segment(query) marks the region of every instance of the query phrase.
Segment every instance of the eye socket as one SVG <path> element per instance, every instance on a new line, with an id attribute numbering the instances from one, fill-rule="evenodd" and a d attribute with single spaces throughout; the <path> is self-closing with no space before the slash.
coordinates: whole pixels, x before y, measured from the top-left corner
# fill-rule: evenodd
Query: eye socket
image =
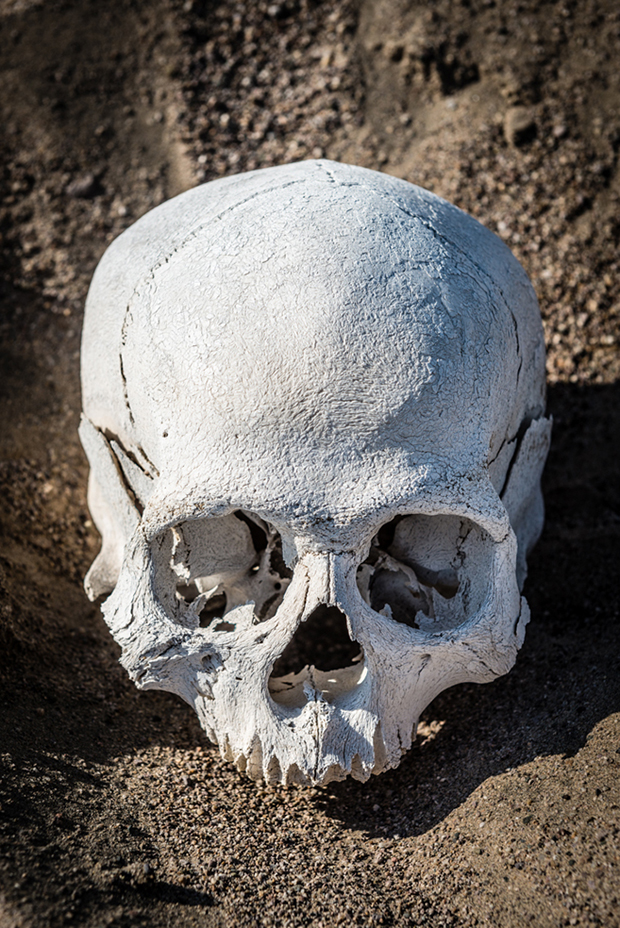
<path id="1" fill-rule="evenodd" d="M 450 515 L 415 515 L 399 516 L 382 526 L 373 539 L 368 557 L 358 569 L 357 578 L 358 588 L 363 598 L 374 611 L 414 628 L 436 631 L 457 627 L 480 609 L 488 591 L 491 575 L 492 541 L 484 530 L 470 520 Z"/>
<path id="2" fill-rule="evenodd" d="M 225 516 L 187 521 L 176 526 L 167 533 L 162 543 L 162 551 L 170 551 L 169 562 L 175 594 L 168 610 L 180 624 L 223 630 L 225 623 L 213 624 L 216 620 L 221 620 L 239 606 L 254 603 L 254 621 L 263 621 L 271 617 L 280 605 L 292 574 L 284 563 L 280 536 L 274 528 L 255 515 L 240 510 Z M 164 593 L 159 600 L 171 600 L 171 594 Z M 164 585 L 160 578 L 159 587 Z"/>

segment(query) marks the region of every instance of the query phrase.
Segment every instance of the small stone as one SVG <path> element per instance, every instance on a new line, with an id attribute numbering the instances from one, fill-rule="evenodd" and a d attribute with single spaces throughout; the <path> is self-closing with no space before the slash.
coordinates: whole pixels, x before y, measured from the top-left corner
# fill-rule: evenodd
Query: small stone
<path id="1" fill-rule="evenodd" d="M 522 106 L 515 106 L 507 109 L 504 119 L 503 127 L 506 140 L 512 145 L 519 146 L 531 141 L 535 138 L 537 129 L 535 119 L 532 112 L 529 108 Z"/>
<path id="2" fill-rule="evenodd" d="M 97 186 L 97 182 L 95 176 L 90 172 L 75 179 L 69 183 L 65 189 L 65 193 L 70 197 L 75 198 L 88 198 L 94 196 Z"/>

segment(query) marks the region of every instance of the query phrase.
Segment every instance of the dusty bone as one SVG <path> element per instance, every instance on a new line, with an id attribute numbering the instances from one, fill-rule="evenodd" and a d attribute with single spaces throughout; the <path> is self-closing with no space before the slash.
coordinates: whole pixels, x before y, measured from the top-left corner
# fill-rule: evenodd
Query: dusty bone
<path id="1" fill-rule="evenodd" d="M 521 594 L 528 553 L 542 527 L 541 475 L 551 427 L 544 415 L 544 343 L 537 301 L 524 272 L 502 242 L 468 216 L 426 191 L 386 175 L 326 161 L 306 162 L 223 179 L 192 190 L 148 213 L 110 246 L 95 273 L 87 303 L 82 350 L 84 413 L 80 434 L 91 466 L 89 505 L 104 542 L 85 584 L 91 598 L 110 591 L 103 613 L 123 651 L 122 662 L 139 687 L 171 689 L 191 704 L 222 754 L 250 775 L 270 781 L 324 783 L 350 774 L 359 779 L 395 766 L 415 735 L 419 714 L 435 695 L 457 682 L 485 682 L 511 669 L 530 613 Z"/>

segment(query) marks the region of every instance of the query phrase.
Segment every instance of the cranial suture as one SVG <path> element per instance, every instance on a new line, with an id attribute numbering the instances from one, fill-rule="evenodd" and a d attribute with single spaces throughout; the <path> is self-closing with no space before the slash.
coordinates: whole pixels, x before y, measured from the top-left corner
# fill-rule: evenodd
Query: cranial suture
<path id="1" fill-rule="evenodd" d="M 440 691 L 459 682 L 487 682 L 512 668 L 530 613 L 522 594 L 527 555 L 542 529 L 540 477 L 549 445 L 550 423 L 544 416 L 544 341 L 537 300 L 523 269 L 500 240 L 466 214 L 429 192 L 381 173 L 321 160 L 251 172 L 195 187 L 144 216 L 110 245 L 95 273 L 87 301 L 82 354 L 84 412 L 80 433 L 90 463 L 89 506 L 104 543 L 84 582 L 91 599 L 107 593 L 102 612 L 122 652 L 121 662 L 139 687 L 171 690 L 192 705 L 208 735 L 241 770 L 268 781 L 325 783 L 349 774 L 361 780 L 397 765 L 415 735 L 419 714 Z"/>

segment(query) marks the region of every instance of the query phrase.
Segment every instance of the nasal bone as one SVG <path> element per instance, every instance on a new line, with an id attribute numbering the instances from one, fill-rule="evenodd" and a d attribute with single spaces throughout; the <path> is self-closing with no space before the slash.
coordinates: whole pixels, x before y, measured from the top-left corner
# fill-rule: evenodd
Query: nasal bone
<path id="1" fill-rule="evenodd" d="M 302 621 L 306 618 L 320 605 L 336 606 L 336 573 L 338 566 L 338 556 L 330 552 L 309 552 L 301 559 L 308 575 L 308 585 L 305 605 L 302 617 Z"/>

